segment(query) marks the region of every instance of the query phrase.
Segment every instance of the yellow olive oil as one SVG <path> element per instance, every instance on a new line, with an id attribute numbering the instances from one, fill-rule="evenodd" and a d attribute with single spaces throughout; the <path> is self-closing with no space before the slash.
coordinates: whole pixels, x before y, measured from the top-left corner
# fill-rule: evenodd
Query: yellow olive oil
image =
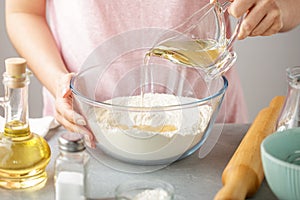
<path id="1" fill-rule="evenodd" d="M 36 185 L 36 188 L 43 187 L 47 179 L 47 175 L 45 169 L 50 160 L 50 149 L 47 143 L 44 138 L 40 136 L 30 132 L 29 126 L 20 121 L 12 121 L 5 124 L 5 131 L 0 136 L 0 157 L 2 158 L 0 164 L 0 187 L 11 189 L 23 189 L 32 187 Z"/>
<path id="2" fill-rule="evenodd" d="M 196 67 L 205 68 L 213 64 L 217 60 L 224 50 L 224 47 L 219 45 L 215 40 L 183 40 L 181 41 L 169 40 L 158 45 L 153 48 L 147 53 L 145 58 L 146 62 L 152 56 L 161 57 L 169 60 L 175 63 L 187 65 L 192 67 Z"/>
<path id="3" fill-rule="evenodd" d="M 3 75 L 3 81 L 5 92 L 5 97 L 3 98 L 5 102 L 5 119 L 4 132 L 0 134 L 0 187 L 8 189 L 39 189 L 45 185 L 47 179 L 47 175 L 45 169 L 50 160 L 51 151 L 47 142 L 43 137 L 31 132 L 28 121 L 28 84 L 30 83 L 29 74 L 26 70 L 27 67 L 26 60 L 22 58 L 9 58 L 5 60 L 6 71 Z"/>

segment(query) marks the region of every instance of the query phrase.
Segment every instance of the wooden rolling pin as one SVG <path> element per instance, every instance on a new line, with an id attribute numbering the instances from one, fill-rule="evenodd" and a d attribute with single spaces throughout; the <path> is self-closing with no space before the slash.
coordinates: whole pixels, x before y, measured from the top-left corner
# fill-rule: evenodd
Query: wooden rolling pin
<path id="1" fill-rule="evenodd" d="M 258 114 L 229 162 L 225 168 L 222 175 L 222 180 L 223 186 L 219 192 L 216 195 L 214 199 L 217 200 L 241 200 L 254 195 L 260 186 L 264 178 L 263 170 L 260 152 L 260 146 L 264 138 L 265 138 L 273 132 L 275 131 L 276 122 L 281 110 L 284 103 L 284 96 L 278 96 L 274 97 L 270 103 L 269 107 L 262 109 Z"/>

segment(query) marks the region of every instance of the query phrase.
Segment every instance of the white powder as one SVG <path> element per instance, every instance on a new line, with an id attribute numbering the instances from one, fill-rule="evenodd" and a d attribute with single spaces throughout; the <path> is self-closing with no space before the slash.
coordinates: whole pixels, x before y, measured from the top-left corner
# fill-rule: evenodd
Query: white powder
<path id="1" fill-rule="evenodd" d="M 200 141 L 209 123 L 213 111 L 213 107 L 209 105 L 197 105 L 193 104 L 187 108 L 183 109 L 179 106 L 172 110 L 168 109 L 156 111 L 157 107 L 174 105 L 178 105 L 195 102 L 197 99 L 186 97 L 179 97 L 168 94 L 156 94 L 146 93 L 142 102 L 141 96 L 119 97 L 105 102 L 114 105 L 139 107 L 143 106 L 149 108 L 142 111 L 132 111 L 124 109 L 122 110 L 115 108 L 108 109 L 102 108 L 97 108 L 93 110 L 88 117 L 90 126 L 102 150 L 119 159 L 126 160 L 126 162 L 139 163 L 139 162 L 153 164 L 160 163 L 160 164 L 173 162 L 185 152 Z"/>
<path id="2" fill-rule="evenodd" d="M 171 196 L 164 190 L 160 188 L 155 188 L 157 189 L 149 189 L 142 192 L 136 195 L 133 199 L 134 200 L 170 200 L 171 198 Z"/>
<path id="3" fill-rule="evenodd" d="M 64 171 L 59 173 L 56 179 L 55 188 L 55 194 L 56 200 L 83 200 L 85 199 L 84 194 L 84 181 L 83 174 L 81 173 Z"/>
<path id="4" fill-rule="evenodd" d="M 167 94 L 160 94 L 146 93 L 143 98 L 140 96 L 121 97 L 106 101 L 106 103 L 123 106 L 138 107 L 145 107 L 149 109 L 142 112 L 132 111 L 120 111 L 116 109 L 109 110 L 103 109 L 98 109 L 96 114 L 99 126 L 107 131 L 111 133 L 120 132 L 119 129 L 128 130 L 130 129 L 130 135 L 138 137 L 144 137 L 159 134 L 169 137 L 171 137 L 175 134 L 188 135 L 195 135 L 203 132 L 207 125 L 213 110 L 210 106 L 204 105 L 183 110 L 179 105 L 177 109 L 169 110 L 161 110 L 159 111 L 151 110 L 151 108 L 156 107 L 185 104 L 197 101 L 197 99 L 185 97 L 179 97 Z"/>

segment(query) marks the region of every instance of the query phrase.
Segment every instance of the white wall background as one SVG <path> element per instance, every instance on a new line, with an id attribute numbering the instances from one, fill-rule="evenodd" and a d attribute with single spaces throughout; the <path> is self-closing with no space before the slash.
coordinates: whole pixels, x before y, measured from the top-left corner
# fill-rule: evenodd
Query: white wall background
<path id="1" fill-rule="evenodd" d="M 290 66 L 300 65 L 300 26 L 295 29 L 286 33 L 281 33 L 267 37 L 262 37 L 248 38 L 242 41 L 237 41 L 235 45 L 235 49 L 238 55 L 238 58 L 236 66 L 239 72 L 249 111 L 249 116 L 250 120 L 253 120 L 260 109 L 267 106 L 273 97 L 277 95 L 286 95 L 287 89 L 287 85 L 285 69 Z"/>
<path id="2" fill-rule="evenodd" d="M 236 42 L 235 49 L 238 55 L 238 58 L 236 66 L 240 74 L 241 80 L 245 95 L 249 112 L 249 118 L 251 122 L 259 111 L 259 110 L 267 106 L 272 98 L 277 95 L 285 95 L 287 90 L 287 85 L 286 81 L 285 68 L 289 66 L 300 65 L 300 26 L 292 31 L 278 34 L 268 37 L 262 37 L 248 38 L 244 40 Z M 4 1 L 0 1 L 0 74 L 2 74 L 4 70 L 4 61 L 6 58 L 18 55 L 10 43 L 5 30 L 4 7 Z M 41 85 L 33 76 L 31 79 L 29 99 L 30 105 L 30 117 L 38 117 L 42 116 L 42 108 Z M 0 93 L 3 97 L 3 91 L 0 85 Z"/>

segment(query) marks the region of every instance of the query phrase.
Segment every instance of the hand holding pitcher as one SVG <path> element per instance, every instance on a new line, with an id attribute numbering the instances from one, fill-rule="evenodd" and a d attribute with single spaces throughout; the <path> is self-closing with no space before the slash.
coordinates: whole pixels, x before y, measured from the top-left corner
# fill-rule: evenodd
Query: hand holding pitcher
<path id="1" fill-rule="evenodd" d="M 232 66 L 236 59 L 236 53 L 231 50 L 232 44 L 236 39 L 243 17 L 240 17 L 237 22 L 235 30 L 231 35 L 231 30 L 228 30 L 225 19 L 225 12 L 231 3 L 226 1 L 223 5 L 217 2 L 212 4 L 208 4 L 196 12 L 182 24 L 167 32 L 163 35 L 149 52 L 148 57 L 155 56 L 164 58 L 178 64 L 190 67 L 198 68 L 206 73 L 208 77 L 213 78 L 222 74 L 228 70 Z M 226 37 L 232 35 L 228 38 Z"/>

